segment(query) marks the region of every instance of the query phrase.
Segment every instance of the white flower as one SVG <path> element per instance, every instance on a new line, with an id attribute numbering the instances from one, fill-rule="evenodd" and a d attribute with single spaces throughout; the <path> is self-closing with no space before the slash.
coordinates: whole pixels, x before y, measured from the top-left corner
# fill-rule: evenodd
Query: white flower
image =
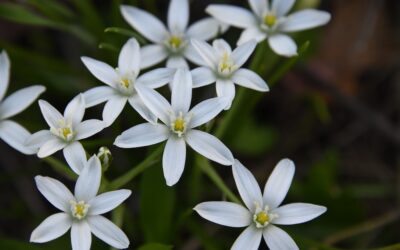
<path id="1" fill-rule="evenodd" d="M 100 185 L 101 177 L 101 168 L 99 159 L 95 156 L 89 159 L 77 181 L 75 187 L 74 196 L 66 186 L 57 180 L 49 177 L 35 176 L 36 185 L 43 196 L 54 206 L 62 211 L 46 218 L 32 233 L 30 239 L 31 242 L 42 243 L 53 240 L 63 235 L 71 228 L 71 242 L 73 250 L 89 250 L 91 246 L 91 233 L 111 246 L 118 249 L 126 249 L 129 245 L 129 240 L 122 230 L 106 218 L 100 215 L 110 211 L 119 205 L 131 195 L 131 190 L 120 190 L 103 193 L 96 196 Z"/>
<path id="2" fill-rule="evenodd" d="M 124 45 L 120 53 L 118 63 L 118 68 L 115 69 L 108 64 L 86 57 L 82 57 L 82 61 L 92 74 L 99 80 L 108 85 L 108 86 L 95 87 L 85 92 L 84 95 L 87 108 L 101 103 L 107 101 L 103 111 L 103 119 L 107 126 L 111 125 L 122 111 L 127 101 L 146 121 L 155 123 L 157 119 L 144 104 L 136 92 L 135 85 L 139 83 L 152 88 L 157 88 L 169 83 L 175 71 L 173 69 L 161 68 L 151 71 L 139 77 L 141 59 L 142 59 L 139 45 L 134 37 Z"/>
<path id="3" fill-rule="evenodd" d="M 330 20 L 331 16 L 329 13 L 312 9 L 305 9 L 286 16 L 293 6 L 295 0 L 272 0 L 270 5 L 269 0 L 248 0 L 249 4 L 253 12 L 243 8 L 235 6 L 214 4 L 207 7 L 206 12 L 221 21 L 233 26 L 244 29 L 238 41 L 239 45 L 253 39 L 259 42 L 267 38 L 270 46 L 277 54 L 289 57 L 297 54 L 297 46 L 293 39 L 284 33 L 304 30 L 324 25 Z"/>
<path id="4" fill-rule="evenodd" d="M 25 154 L 35 154 L 37 151 L 25 146 L 26 139 L 29 138 L 31 134 L 23 127 L 17 123 L 8 119 L 26 110 L 25 109 L 29 106 L 37 99 L 39 95 L 45 91 L 45 87 L 37 85 L 22 89 L 15 92 L 8 97 L 4 99 L 4 97 L 8 88 L 10 75 L 10 62 L 7 54 L 4 50 L 0 55 L 0 138 L 13 148 Z"/>
<path id="5" fill-rule="evenodd" d="M 142 56 L 141 67 L 146 68 L 159 63 L 167 58 L 167 67 L 173 68 L 188 67 L 185 57 L 194 63 L 202 65 L 202 61 L 190 45 L 189 41 L 192 37 L 201 40 L 208 40 L 216 36 L 220 29 L 225 30 L 218 21 L 212 18 L 205 18 L 198 21 L 188 28 L 189 16 L 189 5 L 188 0 L 171 0 L 168 12 L 168 30 L 162 22 L 150 13 L 134 7 L 125 5 L 121 6 L 121 12 L 125 20 L 135 29 L 154 44 L 148 45 L 142 48 L 141 52 Z"/>
<path id="6" fill-rule="evenodd" d="M 233 173 L 236 185 L 246 207 L 235 203 L 218 201 L 201 203 L 194 208 L 203 218 L 219 224 L 231 227 L 247 227 L 236 240 L 231 249 L 236 250 L 254 250 L 258 249 L 262 236 L 271 250 L 281 250 L 279 249 L 292 250 L 299 249 L 291 237 L 284 231 L 274 225 L 289 225 L 302 223 L 313 219 L 319 216 L 326 211 L 326 207 L 305 203 L 294 203 L 280 206 L 287 193 L 292 181 L 295 169 L 293 162 L 287 159 L 283 159 L 277 165 L 270 176 L 264 188 L 264 194 L 262 194 L 259 186 L 256 180 L 249 170 L 244 167 L 239 161 L 235 160 L 233 167 Z"/>
<path id="7" fill-rule="evenodd" d="M 185 69 L 178 69 L 174 76 L 172 93 L 171 104 L 162 96 L 152 89 L 137 84 L 137 89 L 138 93 L 149 108 L 164 124 L 150 124 L 148 123 L 140 124 L 129 129 L 116 138 L 114 144 L 119 147 L 124 148 L 132 148 L 145 146 L 155 144 L 167 140 L 163 155 L 163 170 L 167 185 L 171 186 L 178 182 L 184 170 L 186 154 L 186 143 L 197 152 L 210 159 L 223 165 L 233 165 L 233 156 L 229 149 L 219 140 L 215 137 L 207 133 L 194 129 L 194 128 L 206 123 L 220 113 L 227 103 L 226 98 L 212 98 L 204 101 L 198 104 L 189 111 L 191 103 L 192 91 L 192 79 L 189 71 Z"/>
<path id="8" fill-rule="evenodd" d="M 217 96 L 225 96 L 229 101 L 228 105 L 225 109 L 229 109 L 235 96 L 235 84 L 255 90 L 264 92 L 269 90 L 268 86 L 262 78 L 252 71 L 241 67 L 248 59 L 256 47 L 256 42 L 253 40 L 245 43 L 233 50 L 225 40 L 219 39 L 214 41 L 212 47 L 207 42 L 195 40 L 191 41 L 193 46 L 206 63 L 207 67 L 201 67 L 194 69 L 191 71 L 193 78 L 193 87 L 195 88 L 204 86 L 216 82 L 216 88 Z"/>
<path id="9" fill-rule="evenodd" d="M 83 168 L 86 157 L 85 151 L 79 140 L 87 138 L 101 131 L 104 127 L 104 122 L 99 120 L 94 119 L 82 121 L 85 110 L 85 103 L 82 93 L 73 99 L 67 106 L 62 116 L 54 107 L 44 100 L 39 100 L 39 105 L 43 116 L 50 128 L 50 130 L 42 130 L 33 134 L 26 142 L 26 145 L 32 148 L 39 148 L 37 155 L 41 158 L 47 157 L 60 150 L 63 149 L 64 156 L 69 166 L 79 175 Z"/>

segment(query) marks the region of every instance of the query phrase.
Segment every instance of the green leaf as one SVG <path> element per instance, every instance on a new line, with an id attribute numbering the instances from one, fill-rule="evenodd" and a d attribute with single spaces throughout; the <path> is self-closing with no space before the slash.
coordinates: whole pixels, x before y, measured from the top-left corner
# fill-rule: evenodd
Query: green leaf
<path id="1" fill-rule="evenodd" d="M 138 250 L 169 250 L 173 249 L 173 247 L 169 245 L 167 245 L 156 243 L 150 243 L 143 245 L 138 248 Z"/>
<path id="2" fill-rule="evenodd" d="M 29 3 L 40 11 L 49 18 L 57 20 L 70 19 L 74 18 L 74 13 L 64 5 L 59 3 L 59 2 L 52 0 L 28 0 L 28 4 Z"/>
<path id="3" fill-rule="evenodd" d="M 105 29 L 104 32 L 109 33 L 114 33 L 130 37 L 133 37 L 142 45 L 147 43 L 145 38 L 138 33 L 134 31 L 128 29 L 117 27 L 109 27 Z"/>
<path id="4" fill-rule="evenodd" d="M 57 23 L 50 20 L 46 18 L 40 16 L 28 9 L 19 4 L 7 3 L 4 3 L 0 4 L 0 17 L 2 17 L 8 20 L 23 24 L 35 25 L 42 26 L 51 27 L 53 28 L 58 26 Z"/>

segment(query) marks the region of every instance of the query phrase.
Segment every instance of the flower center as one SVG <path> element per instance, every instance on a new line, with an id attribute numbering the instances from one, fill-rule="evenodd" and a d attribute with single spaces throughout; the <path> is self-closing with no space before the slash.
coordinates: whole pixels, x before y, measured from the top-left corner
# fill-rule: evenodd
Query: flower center
<path id="1" fill-rule="evenodd" d="M 257 228 L 263 228 L 269 225 L 270 222 L 274 219 L 278 217 L 278 215 L 273 213 L 269 213 L 269 207 L 267 206 L 265 206 L 263 210 L 261 208 L 259 204 L 257 202 L 256 205 L 256 210 L 253 216 L 253 220 L 256 225 Z"/>
<path id="2" fill-rule="evenodd" d="M 263 226 L 267 223 L 269 222 L 269 215 L 264 211 L 262 211 L 257 214 L 256 214 L 254 219 L 256 223 L 258 223 Z"/>
<path id="3" fill-rule="evenodd" d="M 231 73 L 237 69 L 237 66 L 233 63 L 235 62 L 231 59 L 229 54 L 228 53 L 224 53 L 218 65 L 218 69 L 219 73 L 224 74 L 222 75 L 227 75 Z"/>
<path id="4" fill-rule="evenodd" d="M 122 78 L 120 81 L 120 84 L 127 89 L 130 87 L 130 80 L 126 78 Z"/>
<path id="5" fill-rule="evenodd" d="M 171 48 L 177 49 L 181 47 L 179 46 L 181 46 L 183 41 L 182 40 L 180 37 L 176 36 L 171 36 L 168 41 L 169 44 Z"/>
<path id="6" fill-rule="evenodd" d="M 84 218 L 87 214 L 88 210 L 90 206 L 83 201 L 78 202 L 72 201 L 71 202 L 71 208 L 72 216 L 77 219 L 80 220 Z"/>
<path id="7" fill-rule="evenodd" d="M 187 126 L 187 119 L 186 121 L 184 116 L 183 118 L 183 113 L 181 112 L 179 112 L 179 116 L 172 119 L 171 119 L 172 121 L 170 125 L 171 125 L 171 130 L 175 133 L 180 137 L 186 132 Z"/>
<path id="8" fill-rule="evenodd" d="M 271 28 L 272 27 L 276 24 L 277 20 L 277 19 L 276 15 L 270 13 L 264 16 L 264 24 Z"/>
<path id="9" fill-rule="evenodd" d="M 62 139 L 66 141 L 70 141 L 73 139 L 74 135 L 75 134 L 71 125 L 71 124 L 66 123 L 63 119 L 61 122 L 60 120 L 60 126 L 57 128 L 51 128 L 51 132 Z"/>

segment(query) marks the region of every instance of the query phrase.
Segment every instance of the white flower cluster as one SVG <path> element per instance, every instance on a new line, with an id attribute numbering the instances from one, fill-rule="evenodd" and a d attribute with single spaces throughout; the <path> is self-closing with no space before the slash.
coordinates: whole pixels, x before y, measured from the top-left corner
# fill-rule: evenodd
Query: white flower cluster
<path id="1" fill-rule="evenodd" d="M 198 127 L 212 120 L 221 112 L 230 108 L 235 95 L 235 84 L 258 91 L 264 92 L 270 90 L 264 80 L 254 72 L 242 67 L 250 57 L 259 42 L 267 38 L 270 46 L 278 55 L 295 56 L 298 49 L 292 39 L 283 33 L 307 29 L 325 24 L 331 19 L 328 13 L 315 10 L 304 10 L 285 16 L 296 0 L 248 0 L 253 12 L 235 6 L 221 5 L 211 5 L 205 10 L 213 16 L 203 19 L 188 27 L 189 17 L 189 0 L 171 0 L 168 12 L 167 27 L 151 14 L 132 6 L 121 6 L 121 12 L 126 21 L 152 43 L 141 48 L 133 37 L 121 48 L 116 69 L 106 63 L 87 57 L 81 57 L 84 64 L 97 79 L 107 85 L 93 88 L 75 97 L 67 106 L 62 114 L 45 100 L 39 100 L 40 111 L 50 128 L 31 134 L 25 129 L 8 118 L 19 113 L 27 107 L 46 89 L 42 86 L 34 86 L 20 90 L 3 100 L 9 82 L 10 64 L 6 52 L 0 54 L 0 138 L 24 154 L 36 154 L 41 158 L 49 156 L 62 149 L 66 162 L 78 176 L 73 195 L 61 182 L 49 177 L 36 176 L 35 180 L 39 190 L 48 201 L 63 212 L 48 217 L 32 233 L 30 241 L 40 243 L 49 241 L 61 236 L 71 229 L 71 242 L 73 250 L 89 250 L 91 246 L 91 233 L 115 248 L 121 249 L 129 247 L 129 239 L 117 226 L 101 215 L 115 208 L 130 196 L 130 190 L 108 191 L 97 196 L 102 176 L 101 162 L 96 155 L 87 160 L 85 149 L 79 141 L 92 136 L 111 125 L 121 113 L 127 102 L 147 122 L 132 127 L 117 137 L 114 143 L 119 148 L 136 148 L 166 142 L 162 159 L 163 172 L 167 185 L 172 186 L 178 182 L 184 170 L 186 157 L 186 145 L 205 157 L 220 164 L 232 167 L 234 179 L 246 207 L 234 203 L 218 201 L 201 203 L 194 208 L 201 216 L 216 223 L 232 227 L 248 227 L 235 242 L 231 249 L 257 249 L 263 236 L 270 249 L 299 249 L 291 237 L 274 225 L 286 225 L 306 222 L 325 212 L 326 208 L 312 204 L 298 203 L 280 206 L 290 186 L 294 173 L 294 164 L 288 159 L 280 161 L 268 180 L 263 195 L 252 173 L 236 160 L 229 149 L 212 134 L 201 131 Z M 238 41 L 238 46 L 234 49 L 223 39 L 214 40 L 211 45 L 207 41 L 228 30 L 228 25 L 246 29 Z M 216 87 L 216 97 L 205 100 L 191 108 L 193 89 L 214 83 Z M 92 119 L 83 121 L 85 109 L 105 102 L 101 120 Z M 171 90 L 170 102 L 155 90 L 168 84 Z M 156 68 L 141 75 L 141 70 L 158 64 L 166 59 L 166 68 Z M 190 71 L 187 60 L 199 66 Z"/>

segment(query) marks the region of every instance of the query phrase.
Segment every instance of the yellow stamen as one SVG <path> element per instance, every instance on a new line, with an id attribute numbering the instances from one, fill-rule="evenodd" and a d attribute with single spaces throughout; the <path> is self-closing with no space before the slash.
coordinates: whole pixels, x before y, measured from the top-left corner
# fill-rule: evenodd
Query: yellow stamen
<path id="1" fill-rule="evenodd" d="M 130 84 L 130 83 L 129 79 L 123 78 L 125 79 L 121 79 L 121 81 L 120 81 L 122 85 L 126 88 L 129 88 Z"/>
<path id="2" fill-rule="evenodd" d="M 89 207 L 89 205 L 84 203 L 85 202 L 81 201 L 77 203 L 73 201 L 71 201 L 71 206 L 72 216 L 80 220 L 83 219 L 86 215 L 88 211 Z"/>
<path id="3" fill-rule="evenodd" d="M 264 211 L 262 211 L 257 214 L 255 219 L 256 221 L 257 222 L 263 226 L 267 223 L 268 223 L 270 218 L 269 219 L 269 215 Z"/>
<path id="4" fill-rule="evenodd" d="M 264 24 L 268 26 L 269 27 L 273 27 L 276 23 L 277 19 L 275 15 L 273 14 L 268 14 L 264 16 Z"/>
<path id="5" fill-rule="evenodd" d="M 62 134 L 64 138 L 68 138 L 72 133 L 71 129 L 69 127 L 65 127 L 61 129 Z"/>
<path id="6" fill-rule="evenodd" d="M 182 39 L 180 37 L 176 36 L 172 36 L 168 39 L 170 40 L 168 41 L 170 46 L 173 48 L 179 48 L 182 44 Z"/>
<path id="7" fill-rule="evenodd" d="M 174 125 L 174 131 L 177 132 L 183 133 L 185 129 L 185 123 L 184 119 L 180 118 L 179 118 L 175 120 Z"/>

